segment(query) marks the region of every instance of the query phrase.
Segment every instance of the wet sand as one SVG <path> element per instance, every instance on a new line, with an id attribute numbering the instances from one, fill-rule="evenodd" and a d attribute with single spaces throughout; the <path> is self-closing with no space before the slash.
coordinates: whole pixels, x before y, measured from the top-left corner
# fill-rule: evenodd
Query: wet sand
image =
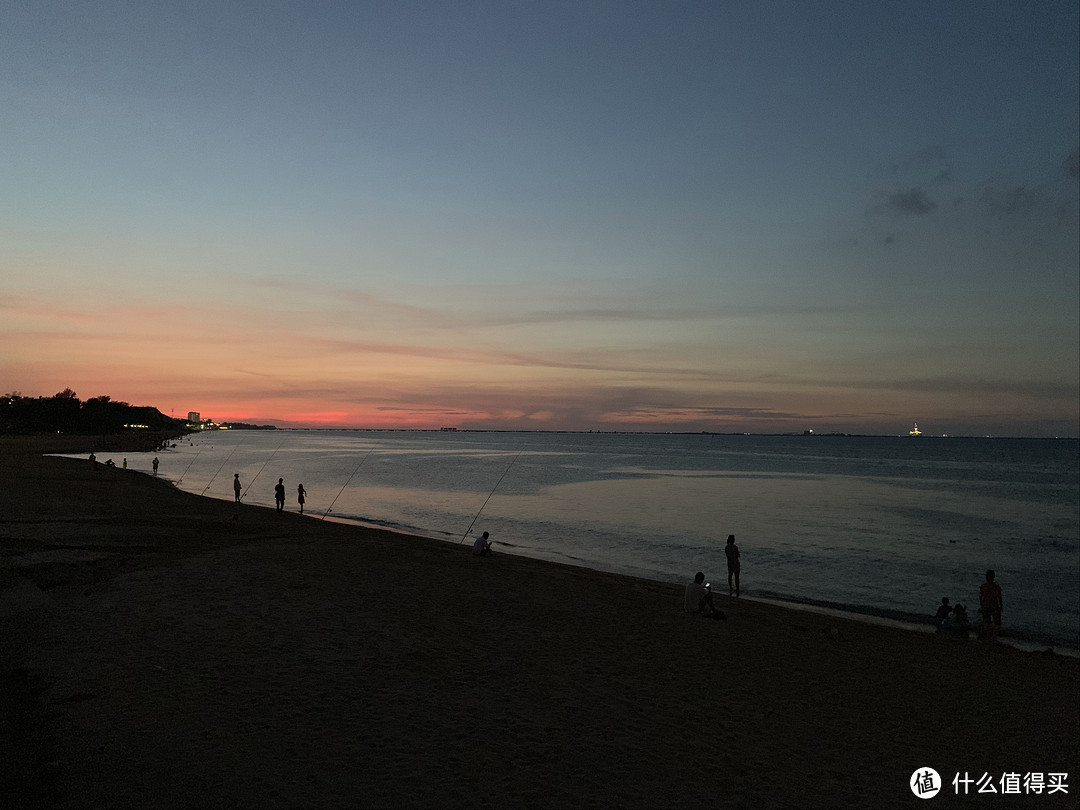
<path id="1" fill-rule="evenodd" d="M 0 474 L 0 660 L 2 733 L 0 807 L 869 807 L 924 806 L 907 787 L 915 768 L 933 767 L 948 783 L 931 806 L 966 803 L 953 797 L 952 775 L 1066 772 L 1074 783 L 1080 758 L 1080 661 L 983 642 L 963 642 L 719 595 L 726 622 L 682 613 L 682 587 L 499 554 L 481 560 L 459 546 L 190 495 L 146 475 L 5 448 Z M 1062 795 L 968 796 L 970 806 L 1076 807 L 1080 783 Z"/>

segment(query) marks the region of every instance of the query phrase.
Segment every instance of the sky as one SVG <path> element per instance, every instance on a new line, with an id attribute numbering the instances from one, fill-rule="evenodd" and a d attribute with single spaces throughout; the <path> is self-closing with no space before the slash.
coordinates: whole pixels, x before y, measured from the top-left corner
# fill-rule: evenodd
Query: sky
<path id="1" fill-rule="evenodd" d="M 297 426 L 907 434 L 915 421 L 927 435 L 1077 436 L 1080 432 L 1080 44 L 1076 2 L 813 1 L 651 2 L 380 2 L 65 2 L 0 0 L 0 392 L 45 397 L 71 387 L 82 400 L 103 395 L 176 415 Z"/>

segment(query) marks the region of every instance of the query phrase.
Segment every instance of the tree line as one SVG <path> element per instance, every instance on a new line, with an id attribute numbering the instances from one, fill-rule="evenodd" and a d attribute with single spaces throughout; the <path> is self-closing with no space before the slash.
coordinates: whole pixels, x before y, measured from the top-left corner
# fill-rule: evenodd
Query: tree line
<path id="1" fill-rule="evenodd" d="M 15 393 L 6 394 L 0 404 L 0 433 L 21 434 L 65 433 L 84 434 L 112 434 L 139 430 L 162 431 L 175 431 L 178 436 L 186 431 L 186 421 L 166 416 L 156 408 L 145 406 L 134 406 L 126 402 L 114 401 L 108 396 L 98 396 L 82 402 L 69 387 L 51 397 L 28 397 Z"/>

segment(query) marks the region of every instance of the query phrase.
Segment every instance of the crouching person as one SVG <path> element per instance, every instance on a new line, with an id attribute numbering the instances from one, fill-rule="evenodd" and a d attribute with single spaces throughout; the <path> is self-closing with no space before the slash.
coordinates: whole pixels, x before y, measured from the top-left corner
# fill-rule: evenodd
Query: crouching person
<path id="1" fill-rule="evenodd" d="M 699 571 L 695 575 L 694 580 L 686 585 L 684 597 L 684 611 L 694 613 L 703 614 L 709 618 L 722 619 L 726 618 L 725 614 L 714 607 L 710 584 L 705 582 L 704 573 Z"/>

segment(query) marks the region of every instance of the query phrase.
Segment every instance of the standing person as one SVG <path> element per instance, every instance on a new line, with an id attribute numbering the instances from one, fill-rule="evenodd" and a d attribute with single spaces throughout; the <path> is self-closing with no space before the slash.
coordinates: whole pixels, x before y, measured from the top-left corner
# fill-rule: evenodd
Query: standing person
<path id="1" fill-rule="evenodd" d="M 297 494 L 299 506 L 299 512 L 302 514 L 304 510 L 305 499 L 307 494 L 303 484 L 302 483 L 298 485 L 298 490 Z"/>
<path id="2" fill-rule="evenodd" d="M 152 462 L 153 471 L 155 476 L 157 475 L 158 471 L 159 463 L 159 459 L 155 456 Z"/>
<path id="3" fill-rule="evenodd" d="M 283 478 L 279 478 L 279 482 L 275 487 L 275 492 L 276 510 L 281 513 L 284 510 L 285 496 L 285 488 L 283 484 Z"/>
<path id="4" fill-rule="evenodd" d="M 237 504 L 241 501 L 241 492 L 242 486 L 239 477 L 239 473 L 235 473 L 234 476 L 233 486 L 234 492 L 234 499 Z"/>
<path id="5" fill-rule="evenodd" d="M 732 584 L 734 580 L 734 594 L 737 598 L 740 594 L 740 552 L 738 547 L 735 543 L 735 534 L 728 535 L 725 551 L 728 572 L 729 594 L 732 595 Z"/>
<path id="6" fill-rule="evenodd" d="M 986 581 L 980 586 L 980 613 L 982 614 L 983 630 L 986 638 L 993 638 L 997 628 L 1000 628 L 1003 604 L 1002 589 L 995 581 L 996 575 L 994 570 L 987 570 L 985 576 Z"/>

